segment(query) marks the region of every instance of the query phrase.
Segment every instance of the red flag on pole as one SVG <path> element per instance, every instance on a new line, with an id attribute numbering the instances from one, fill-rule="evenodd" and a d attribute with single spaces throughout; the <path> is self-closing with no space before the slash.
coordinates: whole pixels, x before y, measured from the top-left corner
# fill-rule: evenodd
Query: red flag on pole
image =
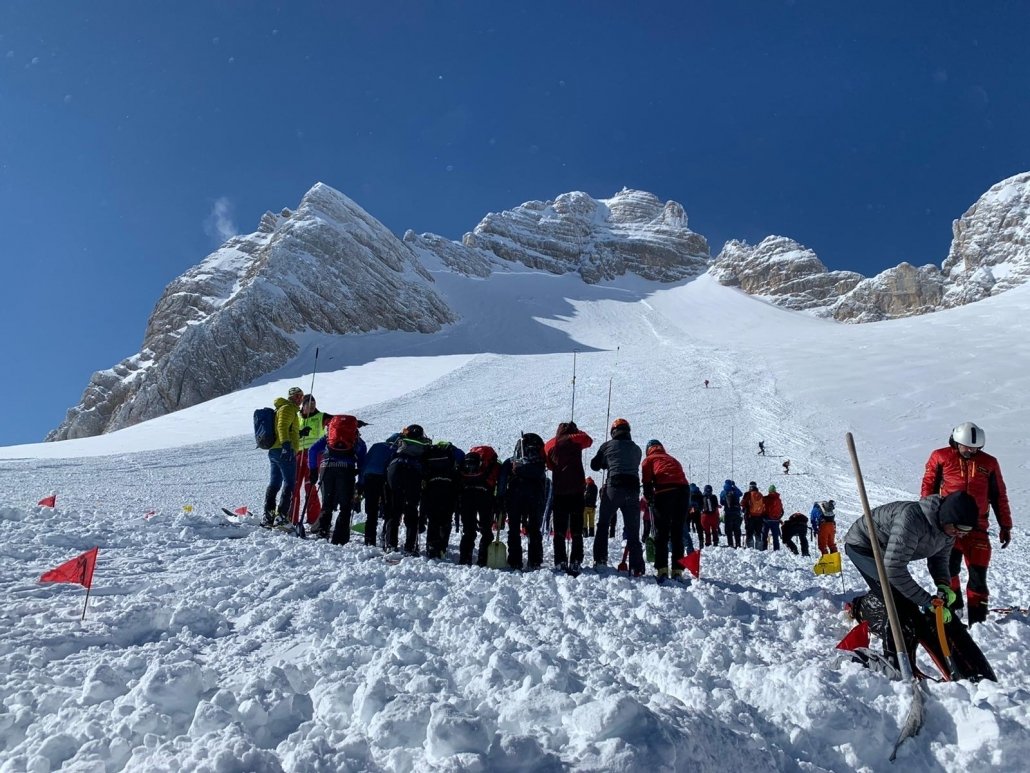
<path id="1" fill-rule="evenodd" d="M 88 589 L 92 587 L 91 586 L 99 547 L 95 547 L 43 574 L 40 578 L 40 582 L 65 583 L 74 583 L 82 585 Z"/>
<path id="2" fill-rule="evenodd" d="M 681 566 L 689 571 L 695 578 L 699 578 L 700 570 L 700 563 L 701 551 L 698 550 L 678 560 Z"/>
<path id="3" fill-rule="evenodd" d="M 863 621 L 852 629 L 836 646 L 837 649 L 848 651 L 853 651 L 858 648 L 865 648 L 869 647 L 870 642 L 868 621 Z"/>
<path id="4" fill-rule="evenodd" d="M 40 500 L 37 504 L 39 506 L 51 507 L 52 508 L 56 506 L 56 494 L 52 494 Z"/>
<path id="5" fill-rule="evenodd" d="M 235 509 L 233 511 L 236 515 L 241 516 L 245 516 L 249 515 L 248 507 L 245 505 Z"/>

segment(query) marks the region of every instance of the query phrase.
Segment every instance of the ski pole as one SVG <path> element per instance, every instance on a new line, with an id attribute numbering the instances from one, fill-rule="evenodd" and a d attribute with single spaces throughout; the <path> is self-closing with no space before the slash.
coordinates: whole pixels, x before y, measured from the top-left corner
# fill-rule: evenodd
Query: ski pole
<path id="1" fill-rule="evenodd" d="M 309 390 L 309 395 L 313 394 L 313 388 L 315 380 L 315 376 L 317 371 L 317 363 L 319 351 L 319 347 L 316 347 L 312 376 L 311 383 Z"/>
<path id="2" fill-rule="evenodd" d="M 574 422 L 575 399 L 576 389 L 576 362 L 577 350 L 574 350 L 573 355 L 573 365 L 572 388 L 572 400 L 570 422 Z"/>

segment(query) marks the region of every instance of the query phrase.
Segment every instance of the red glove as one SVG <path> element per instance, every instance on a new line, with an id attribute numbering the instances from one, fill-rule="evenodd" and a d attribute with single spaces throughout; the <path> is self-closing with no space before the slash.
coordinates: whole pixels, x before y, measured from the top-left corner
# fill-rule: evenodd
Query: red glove
<path id="1" fill-rule="evenodd" d="M 1002 527 L 1000 530 L 1000 534 L 999 535 L 1001 546 L 1003 549 L 1007 547 L 1011 540 L 1011 529 Z"/>

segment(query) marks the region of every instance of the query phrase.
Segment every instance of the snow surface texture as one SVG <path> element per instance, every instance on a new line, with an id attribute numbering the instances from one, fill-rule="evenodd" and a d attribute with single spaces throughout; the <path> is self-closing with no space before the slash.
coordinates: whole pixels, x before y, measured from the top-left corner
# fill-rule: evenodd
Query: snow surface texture
<path id="1" fill-rule="evenodd" d="M 645 770 L 1023 770 L 1030 747 L 1030 631 L 1026 615 L 997 616 L 972 630 L 1002 681 L 930 685 L 925 729 L 901 748 L 897 768 L 886 761 L 908 705 L 909 688 L 836 658 L 833 647 L 849 628 L 840 606 L 862 587 L 849 566 L 844 579 L 813 575 L 813 558 L 706 547 L 701 578 L 685 586 L 614 576 L 502 572 L 454 565 L 409 558 L 393 566 L 364 545 L 335 546 L 257 530 L 253 518 L 227 519 L 219 508 L 260 503 L 268 462 L 249 437 L 250 413 L 294 382 L 278 380 L 99 438 L 0 449 L 0 595 L 0 771 L 31 770 Z M 314 390 L 326 411 L 353 411 L 371 424 L 363 433 L 374 441 L 413 421 L 463 447 L 488 442 L 507 456 L 520 429 L 550 436 L 571 409 L 572 353 L 552 353 L 560 335 L 578 347 L 575 419 L 602 441 L 611 378 L 611 415 L 629 418 L 638 442 L 659 437 L 698 483 L 776 483 L 789 513 L 831 496 L 838 502 L 841 536 L 860 509 L 842 435 L 854 431 L 873 504 L 916 496 L 925 458 L 960 420 L 981 423 L 1006 476 L 1016 523 L 1011 548 L 995 551 L 990 578 L 995 603 L 1027 607 L 1029 537 L 1020 505 L 1030 492 L 1026 391 L 1030 351 L 1019 339 L 1030 301 L 1030 287 L 930 316 L 846 327 L 768 305 L 705 277 L 673 288 L 626 278 L 584 293 L 580 279 L 533 274 L 491 275 L 468 297 L 450 297 L 447 276 L 437 282 L 451 305 L 493 310 L 494 322 L 430 337 L 394 334 L 374 339 L 400 357 L 319 375 Z M 81 624 L 82 587 L 38 585 L 39 574 L 95 545 L 101 548 L 88 613 Z M 507 334 L 520 340 L 523 353 L 468 355 L 459 352 L 477 332 L 486 343 Z M 56 511 L 31 505 L 52 490 L 58 494 Z M 976 350 L 948 356 L 977 330 Z M 560 317 L 537 310 L 562 297 Z M 763 439 L 770 457 L 754 454 Z"/>

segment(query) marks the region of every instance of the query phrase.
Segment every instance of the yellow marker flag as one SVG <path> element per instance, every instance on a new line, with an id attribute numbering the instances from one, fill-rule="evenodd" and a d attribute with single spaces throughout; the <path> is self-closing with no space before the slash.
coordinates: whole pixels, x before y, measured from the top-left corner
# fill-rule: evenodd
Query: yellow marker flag
<path id="1" fill-rule="evenodd" d="M 813 572 L 818 575 L 823 574 L 835 574 L 842 573 L 841 554 L 838 552 L 827 554 L 822 556 L 813 567 Z"/>
<path id="2" fill-rule="evenodd" d="M 191 504 L 187 504 L 182 507 L 184 513 L 190 513 L 193 511 L 193 507 Z"/>

